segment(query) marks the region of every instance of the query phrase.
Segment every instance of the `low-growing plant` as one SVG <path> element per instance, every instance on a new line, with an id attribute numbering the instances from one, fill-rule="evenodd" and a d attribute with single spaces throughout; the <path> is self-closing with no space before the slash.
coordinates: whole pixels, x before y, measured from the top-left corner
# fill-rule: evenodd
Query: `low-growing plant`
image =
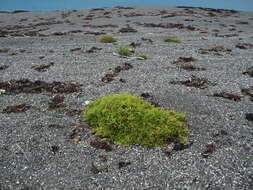
<path id="1" fill-rule="evenodd" d="M 166 37 L 164 40 L 164 42 L 173 43 L 181 43 L 182 41 L 181 40 L 174 37 Z"/>
<path id="2" fill-rule="evenodd" d="M 124 56 L 128 56 L 132 53 L 131 52 L 128 47 L 124 46 L 120 46 L 117 50 L 118 54 Z"/>
<path id="3" fill-rule="evenodd" d="M 100 41 L 100 42 L 105 43 L 112 43 L 117 42 L 117 39 L 110 35 L 103 35 L 105 36 L 101 36 Z"/>
<path id="4" fill-rule="evenodd" d="M 149 59 L 148 58 L 148 56 L 144 54 L 140 54 L 142 55 L 137 56 L 145 60 Z"/>
<path id="5" fill-rule="evenodd" d="M 112 94 L 98 99 L 88 104 L 87 108 L 84 112 L 84 119 L 89 122 L 90 126 L 92 126 L 92 132 L 97 136 L 105 138 L 123 146 L 136 145 L 146 145 L 150 147 L 165 146 L 171 139 L 178 139 L 182 145 L 188 145 L 188 137 L 190 133 L 185 120 L 185 115 L 182 113 L 177 113 L 173 110 L 167 110 L 159 107 L 155 107 L 149 103 L 145 101 L 140 97 L 128 94 Z"/>

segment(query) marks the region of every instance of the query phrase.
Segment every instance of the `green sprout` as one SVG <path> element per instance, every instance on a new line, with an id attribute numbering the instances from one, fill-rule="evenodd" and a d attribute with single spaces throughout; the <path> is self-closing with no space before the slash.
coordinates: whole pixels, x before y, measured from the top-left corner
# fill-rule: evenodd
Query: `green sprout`
<path id="1" fill-rule="evenodd" d="M 140 97 L 128 94 L 111 94 L 89 103 L 84 113 L 84 120 L 88 121 L 89 125 L 92 126 L 92 133 L 100 137 L 111 140 L 115 143 L 123 146 L 138 145 L 145 145 L 149 147 L 165 146 L 174 139 L 178 139 L 182 145 L 188 145 L 188 137 L 190 134 L 188 127 L 185 121 L 185 114 L 177 112 L 173 110 L 167 110 L 160 107 L 156 107 L 145 101 Z"/>
<path id="2" fill-rule="evenodd" d="M 132 53 L 131 52 L 128 47 L 124 46 L 120 46 L 117 50 L 118 54 L 124 56 L 128 56 Z"/>
<path id="3" fill-rule="evenodd" d="M 101 36 L 100 41 L 100 42 L 105 43 L 112 43 L 117 42 L 117 39 L 110 35 L 103 35 L 105 36 Z"/>
<path id="4" fill-rule="evenodd" d="M 164 42 L 173 43 L 180 43 L 183 41 L 174 37 L 166 37 L 164 40 Z"/>
<path id="5" fill-rule="evenodd" d="M 148 56 L 144 54 L 140 54 L 142 55 L 137 56 L 143 60 L 147 60 L 148 58 Z"/>

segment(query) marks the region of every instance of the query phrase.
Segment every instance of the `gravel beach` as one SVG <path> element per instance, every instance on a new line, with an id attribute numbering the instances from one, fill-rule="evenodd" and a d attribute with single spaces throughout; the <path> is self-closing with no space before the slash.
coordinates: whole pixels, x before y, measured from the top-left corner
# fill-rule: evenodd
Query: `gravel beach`
<path id="1" fill-rule="evenodd" d="M 46 12 L 28 12 L 24 11 L 0 12 L 0 190 L 140 190 L 226 190 L 253 189 L 253 23 L 253 12 L 187 7 L 167 7 L 122 7 Z M 185 113 L 187 122 L 192 134 L 189 139 L 189 146 L 182 148 L 175 142 L 166 147 L 154 148 L 139 146 L 124 147 L 103 141 L 91 134 L 89 125 L 83 119 L 83 111 L 86 107 L 85 101 L 91 101 L 108 94 L 123 93 L 129 90 L 131 94 L 140 96 L 155 105 Z M 128 46 L 134 53 L 128 57 L 119 56 L 116 49 L 120 46 Z M 105 34 L 112 35 L 119 40 L 114 43 L 100 43 L 100 37 Z M 181 39 L 182 43 L 166 43 L 163 39 L 169 36 Z M 149 58 L 144 61 L 138 57 L 143 53 Z"/>

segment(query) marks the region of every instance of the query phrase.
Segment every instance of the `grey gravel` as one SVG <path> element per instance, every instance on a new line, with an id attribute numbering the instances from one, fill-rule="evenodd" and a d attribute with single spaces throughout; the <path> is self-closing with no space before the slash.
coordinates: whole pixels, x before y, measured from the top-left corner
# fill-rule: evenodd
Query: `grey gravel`
<path id="1" fill-rule="evenodd" d="M 249 44 L 247 49 L 236 48 L 236 45 L 246 43 L 253 44 L 253 12 L 223 13 L 214 12 L 215 16 L 208 16 L 208 11 L 196 8 L 156 7 L 134 7 L 134 9 L 107 8 L 103 10 L 84 10 L 45 12 L 0 13 L 0 33 L 8 27 L 22 25 L 27 28 L 12 28 L 12 34 L 17 32 L 21 35 L 0 37 L 0 67 L 0 82 L 4 81 L 26 79 L 33 81 L 39 80 L 49 82 L 77 82 L 83 85 L 80 93 L 65 94 L 64 104 L 71 109 L 85 109 L 85 101 L 93 100 L 111 93 L 121 93 L 130 89 L 132 94 L 139 95 L 145 92 L 151 94 L 155 102 L 167 109 L 174 109 L 180 112 L 184 112 L 192 134 L 190 138 L 191 146 L 176 152 L 171 146 L 152 149 L 140 146 L 123 147 L 112 145 L 113 150 L 109 152 L 93 148 L 90 144 L 95 138 L 88 129 L 79 130 L 79 141 L 74 141 L 69 138 L 75 128 L 86 123 L 82 119 L 82 114 L 71 116 L 66 115 L 64 108 L 48 111 L 48 104 L 55 95 L 49 94 L 20 94 L 8 95 L 1 91 L 0 98 L 0 190 L 107 190 L 111 189 L 142 190 L 170 190 L 193 189 L 222 190 L 253 189 L 253 150 L 252 146 L 253 132 L 253 123 L 245 119 L 245 113 L 253 113 L 253 104 L 250 98 L 241 94 L 241 89 L 253 86 L 253 77 L 242 74 L 253 65 L 253 49 Z M 191 79 L 191 75 L 207 79 L 217 85 L 201 89 L 177 84 L 173 85 L 170 81 L 179 81 Z M 180 57 L 193 57 L 197 60 L 190 64 L 207 69 L 202 71 L 187 71 L 179 68 L 173 63 Z M 142 43 L 131 57 L 121 57 L 115 54 L 119 45 L 128 45 L 133 42 Z M 197 30 L 143 27 L 143 23 L 173 23 L 193 26 Z M 112 73 L 115 67 L 122 65 L 127 62 L 133 65 L 132 69 L 121 71 L 110 83 L 104 83 L 100 80 L 108 73 Z M 20 104 L 26 104 L 32 107 L 25 112 L 17 113 L 1 113 L 5 107 Z M 115 36 L 119 40 L 112 44 L 99 43 L 100 35 L 85 34 L 89 32 L 101 32 Z M 234 101 L 209 95 L 222 92 L 231 93 L 242 96 L 241 101 Z M 219 46 L 232 50 L 229 52 L 200 54 L 199 49 L 210 49 Z M 211 142 L 217 149 L 205 159 L 201 154 Z M 44 72 L 38 72 L 31 68 L 35 65 L 55 63 Z M 162 40 L 168 36 L 174 36 L 182 40 L 182 43 L 166 43 Z M 129 25 L 138 31 L 134 33 L 119 33 L 120 29 Z M 119 27 L 98 27 L 82 25 L 107 25 L 108 23 Z M 40 36 L 29 36 L 28 31 L 39 31 Z M 135 59 L 141 54 L 147 54 L 148 60 Z M 126 17 L 129 13 L 145 14 L 144 16 Z M 86 52 L 93 47 L 103 48 L 92 53 Z M 45 21 L 56 22 L 51 25 L 37 24 Z M 161 18 L 174 12 L 178 16 Z M 51 35 L 60 31 L 65 34 L 60 36 Z M 121 162 L 131 163 L 119 168 Z M 87 15 L 94 15 L 92 20 L 87 20 Z M 224 37 L 229 34 L 239 34 L 231 37 Z M 160 11 L 168 11 L 160 16 Z M 145 41 L 141 38 L 151 39 Z M 94 164 L 97 170 L 94 172 Z M 124 79 L 125 83 L 119 80 Z"/>

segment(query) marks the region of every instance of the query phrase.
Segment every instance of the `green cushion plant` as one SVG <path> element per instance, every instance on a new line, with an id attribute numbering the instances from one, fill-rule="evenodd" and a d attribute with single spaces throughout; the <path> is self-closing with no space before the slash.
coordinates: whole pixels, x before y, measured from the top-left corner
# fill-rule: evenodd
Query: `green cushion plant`
<path id="1" fill-rule="evenodd" d="M 118 54 L 123 56 L 127 56 L 131 55 L 131 52 L 128 47 L 124 46 L 120 46 L 117 50 Z"/>
<path id="2" fill-rule="evenodd" d="M 110 35 L 103 35 L 105 36 L 101 36 L 100 41 L 100 42 L 105 43 L 112 43 L 117 42 L 117 39 Z"/>
<path id="3" fill-rule="evenodd" d="M 190 133 L 185 120 L 185 115 L 182 113 L 177 113 L 173 110 L 167 110 L 159 107 L 155 107 L 149 103 L 145 101 L 140 97 L 128 94 L 112 94 L 98 99 L 88 104 L 87 108 L 84 112 L 84 119 L 89 122 L 93 129 L 92 130 L 95 135 L 111 140 L 117 144 L 125 146 L 134 145 L 146 145 L 150 147 L 164 146 L 172 139 L 176 138 L 184 145 L 188 145 L 188 137 Z"/>
<path id="4" fill-rule="evenodd" d="M 164 42 L 173 43 L 181 43 L 182 41 L 181 40 L 174 37 L 166 37 L 164 40 Z"/>

